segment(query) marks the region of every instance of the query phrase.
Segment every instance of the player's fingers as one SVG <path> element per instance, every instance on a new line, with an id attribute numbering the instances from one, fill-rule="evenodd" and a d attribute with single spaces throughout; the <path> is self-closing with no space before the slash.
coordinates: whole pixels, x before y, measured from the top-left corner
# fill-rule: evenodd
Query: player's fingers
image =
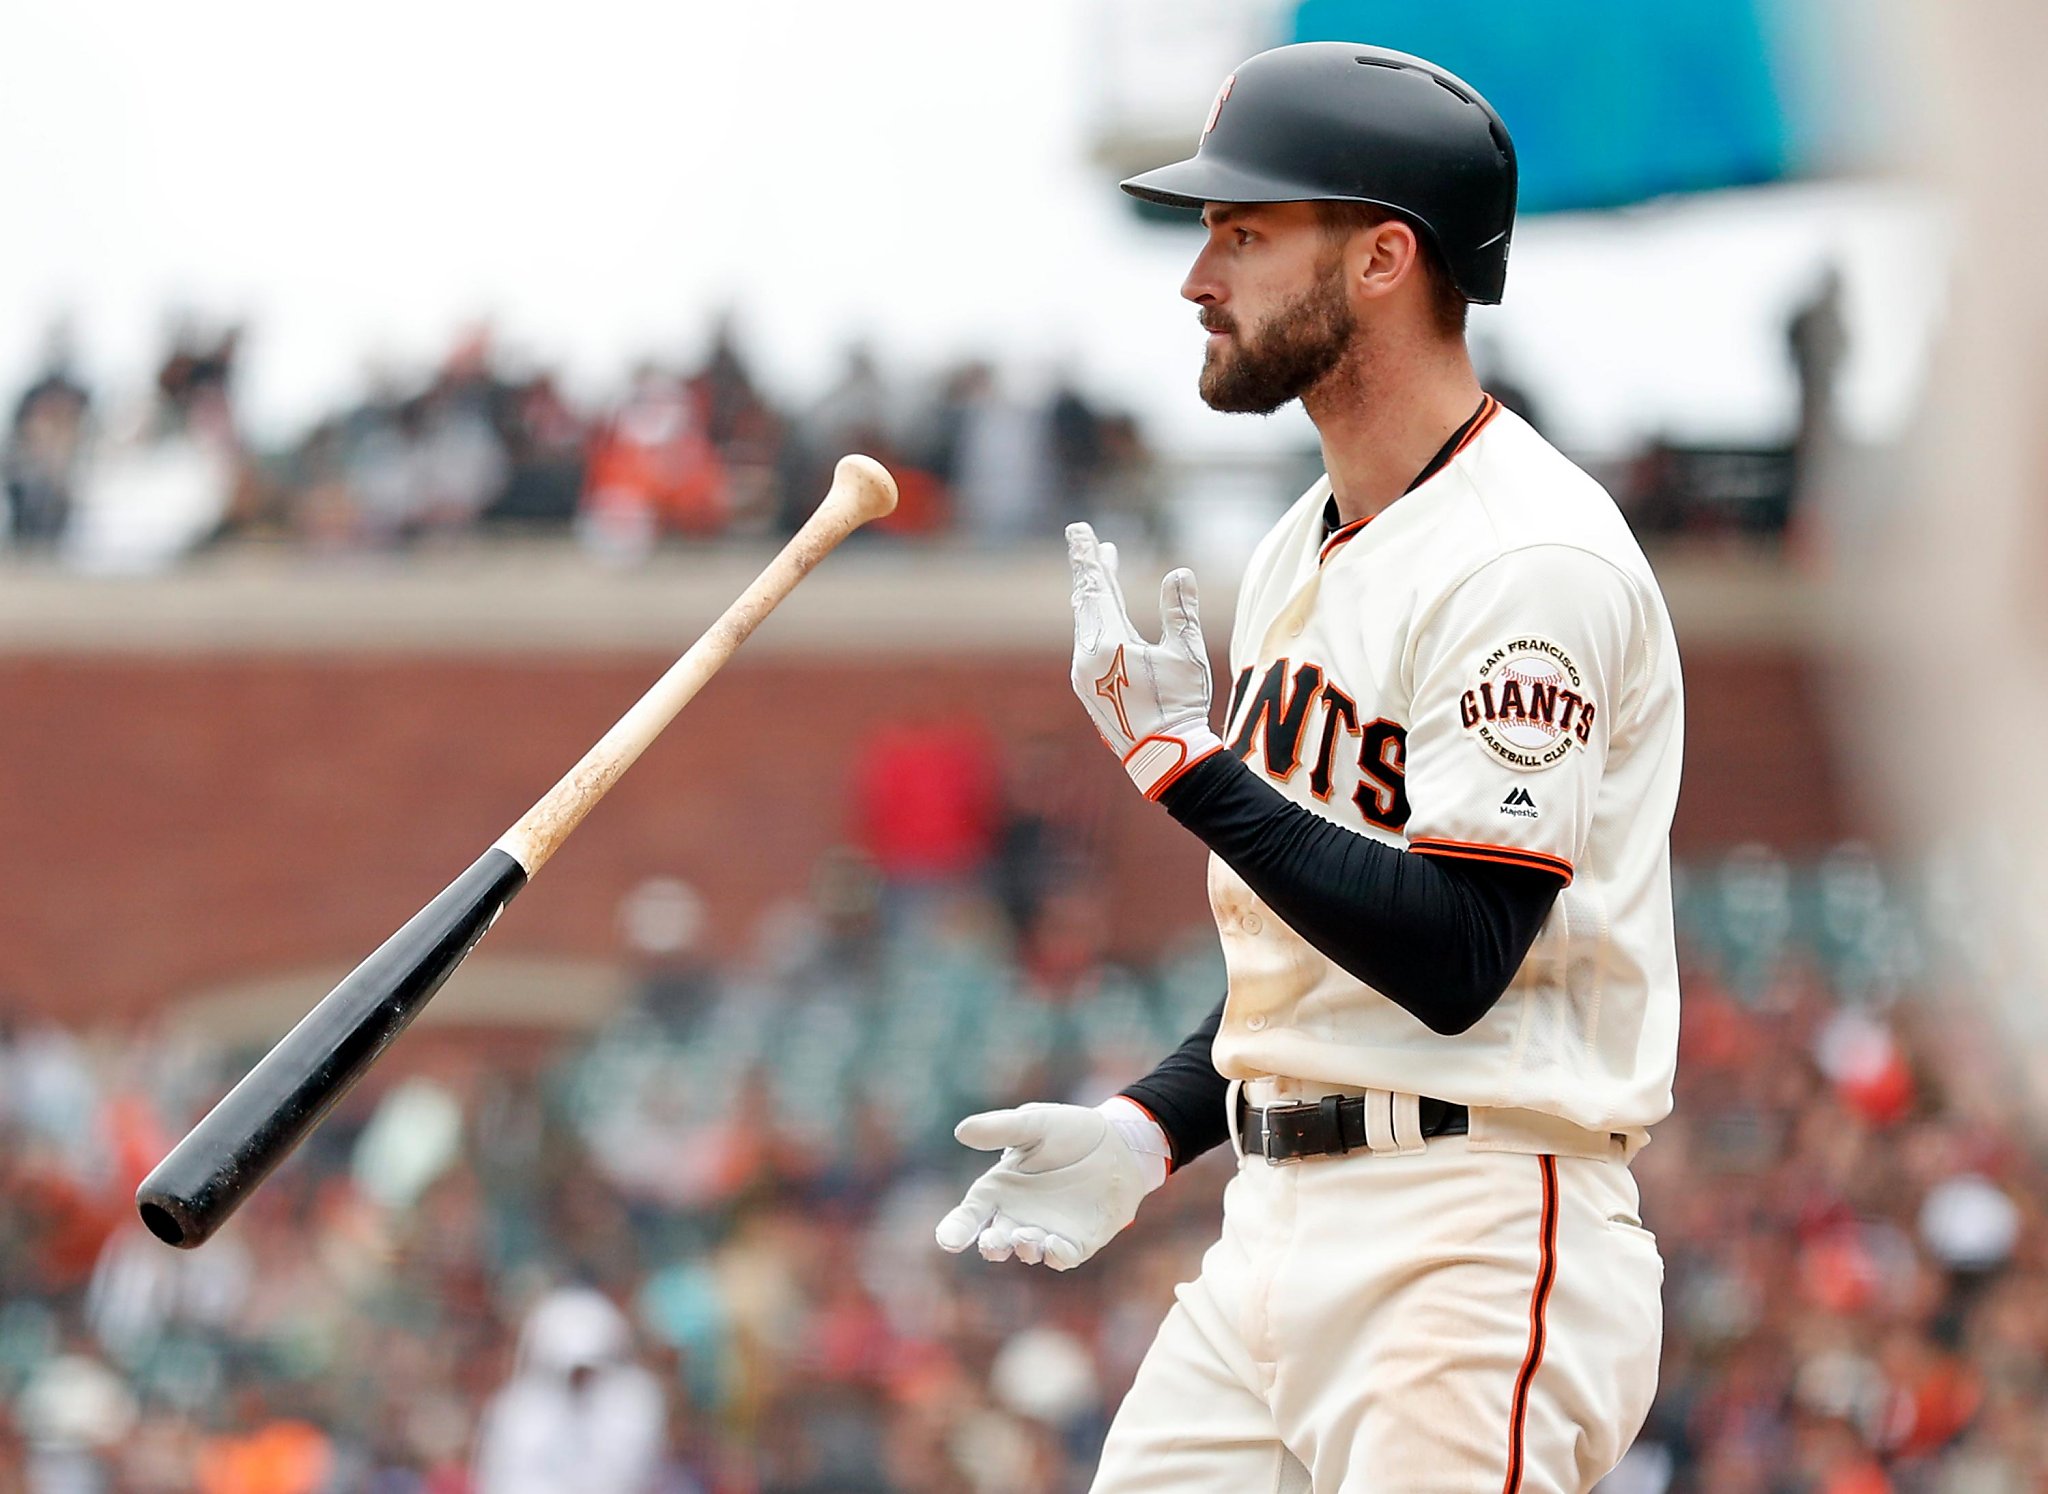
<path id="1" fill-rule="evenodd" d="M 936 1242 L 948 1252 L 959 1253 L 976 1240 L 995 1213 L 993 1208 L 977 1200 L 971 1195 L 940 1221 L 935 1231 Z"/>
<path id="2" fill-rule="evenodd" d="M 1188 650 L 1199 653 L 1204 650 L 1198 611 L 1199 601 L 1194 572 L 1183 566 L 1169 573 L 1162 579 L 1160 599 L 1162 643 L 1172 643 L 1177 640 Z"/>
<path id="3" fill-rule="evenodd" d="M 1103 586 L 1106 577 L 1099 544 L 1091 526 L 1084 522 L 1077 522 L 1067 526 L 1065 533 L 1074 588 L 1077 598 L 1088 588 Z"/>
<path id="4" fill-rule="evenodd" d="M 999 1212 L 985 1229 L 979 1233 L 978 1244 L 981 1255 L 992 1262 L 998 1262 L 1009 1259 L 1013 1252 L 1013 1240 L 1016 1227 L 1013 1222 Z"/>
<path id="5" fill-rule="evenodd" d="M 1043 1229 L 1031 1226 L 1019 1226 L 1012 1234 L 1011 1242 L 1017 1259 L 1026 1264 L 1038 1264 L 1042 1262 L 1047 1233 Z"/>
<path id="6" fill-rule="evenodd" d="M 1043 1241 L 1043 1262 L 1050 1268 L 1059 1271 L 1070 1270 L 1082 1263 L 1083 1253 L 1077 1244 L 1060 1235 L 1048 1233 Z"/>
<path id="7" fill-rule="evenodd" d="M 1127 611 L 1116 578 L 1104 556 L 1105 546 L 1101 545 L 1089 524 L 1078 522 L 1067 527 L 1068 550 L 1073 578 L 1073 605 L 1075 610 L 1077 633 L 1086 647 L 1093 648 L 1106 630 L 1124 639 L 1132 636 Z"/>
<path id="8" fill-rule="evenodd" d="M 978 1150 L 988 1151 L 1033 1145 L 1043 1139 L 1045 1123 L 1041 1117 L 1026 1109 L 1007 1109 L 970 1115 L 956 1125 L 954 1135 L 962 1144 Z"/>
<path id="9" fill-rule="evenodd" d="M 1114 542 L 1099 542 L 1098 549 L 1104 575 L 1111 593 L 1120 609 L 1128 616 L 1128 608 L 1121 589 L 1119 548 Z"/>
<path id="10" fill-rule="evenodd" d="M 1111 621 L 1109 614 L 1116 609 L 1112 589 L 1101 561 L 1092 528 L 1084 523 L 1068 525 L 1066 534 L 1072 579 L 1071 601 L 1074 613 L 1076 643 L 1081 650 L 1091 653 L 1099 647 Z"/>

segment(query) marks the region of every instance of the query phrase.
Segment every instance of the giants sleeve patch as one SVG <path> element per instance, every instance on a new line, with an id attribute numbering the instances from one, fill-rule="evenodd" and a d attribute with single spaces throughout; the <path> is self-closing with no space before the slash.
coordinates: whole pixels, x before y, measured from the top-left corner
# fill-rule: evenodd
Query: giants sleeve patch
<path id="1" fill-rule="evenodd" d="M 1487 652 L 1459 702 L 1461 726 L 1486 750 L 1512 769 L 1535 772 L 1555 765 L 1589 742 L 1599 706 L 1586 692 L 1582 672 L 1563 648 L 1547 639 L 1529 636 L 1513 639 Z"/>

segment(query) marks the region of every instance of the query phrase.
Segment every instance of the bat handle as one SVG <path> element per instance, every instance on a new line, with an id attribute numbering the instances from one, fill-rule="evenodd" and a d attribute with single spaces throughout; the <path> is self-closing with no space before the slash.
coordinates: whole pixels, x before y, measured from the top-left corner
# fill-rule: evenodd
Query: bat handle
<path id="1" fill-rule="evenodd" d="M 549 792 L 499 838 L 495 847 L 514 858 L 530 877 L 535 874 L 610 787 L 768 615 L 821 560 L 858 527 L 894 510 L 897 488 L 886 468 L 868 456 L 853 454 L 838 461 L 830 489 L 813 514 L 771 562 L 719 618 Z"/>

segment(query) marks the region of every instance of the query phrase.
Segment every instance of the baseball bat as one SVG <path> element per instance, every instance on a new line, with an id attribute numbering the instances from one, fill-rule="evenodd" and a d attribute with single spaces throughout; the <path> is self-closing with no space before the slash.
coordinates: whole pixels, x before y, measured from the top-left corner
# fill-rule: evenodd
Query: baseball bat
<path id="1" fill-rule="evenodd" d="M 810 519 L 723 614 L 555 785 L 477 860 L 335 987 L 187 1135 L 144 1180 L 135 1197 L 143 1222 L 158 1239 L 185 1249 L 203 1244 L 337 1103 L 427 1003 L 511 901 L 625 771 L 782 599 L 855 528 L 894 509 L 897 488 L 885 469 L 869 457 L 853 455 L 839 461 L 828 493 Z"/>

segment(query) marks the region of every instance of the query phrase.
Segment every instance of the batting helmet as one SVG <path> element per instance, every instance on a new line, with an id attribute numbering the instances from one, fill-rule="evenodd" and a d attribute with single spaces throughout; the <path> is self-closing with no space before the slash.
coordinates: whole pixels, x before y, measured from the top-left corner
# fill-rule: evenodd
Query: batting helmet
<path id="1" fill-rule="evenodd" d="M 1501 301 L 1516 200 L 1516 160 L 1506 126 L 1480 94 L 1454 75 L 1422 59 L 1395 51 L 1341 42 L 1310 42 L 1274 48 L 1245 61 L 1220 87 L 1194 156 L 1123 181 L 1124 192 L 1166 206 L 1200 209 L 1207 202 L 1355 201 L 1391 209 L 1415 226 L 1438 250 L 1458 290 L 1470 301 L 1489 304 Z"/>

